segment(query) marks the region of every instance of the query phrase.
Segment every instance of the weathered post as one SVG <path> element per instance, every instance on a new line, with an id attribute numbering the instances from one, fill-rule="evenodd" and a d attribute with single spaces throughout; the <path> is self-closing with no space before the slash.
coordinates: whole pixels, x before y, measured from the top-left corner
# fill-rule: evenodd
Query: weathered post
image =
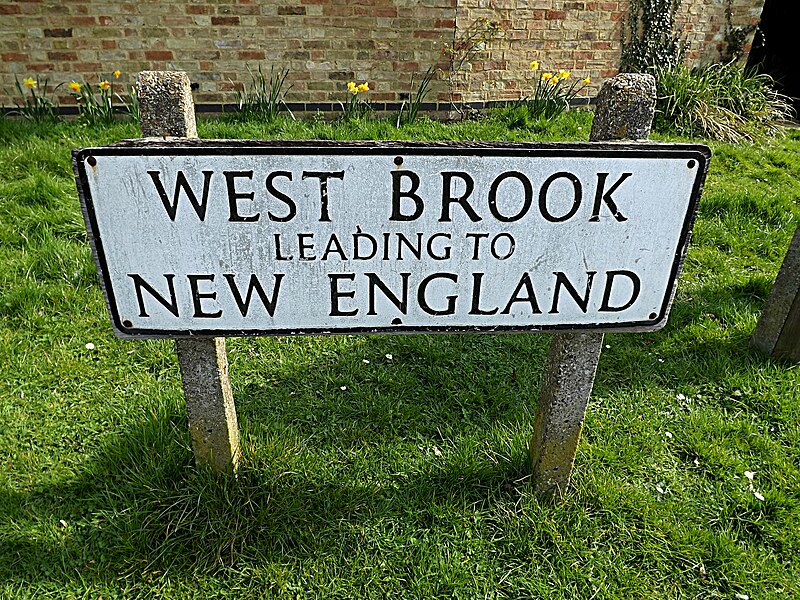
<path id="1" fill-rule="evenodd" d="M 230 384 L 224 338 L 198 338 L 194 339 L 177 339 L 175 343 L 179 363 L 193 449 L 197 464 L 210 466 L 216 474 L 235 471 L 239 457 L 239 435 L 234 402 Z M 136 85 L 141 114 L 142 137 L 158 137 L 197 138 L 194 108 L 189 79 L 186 73 L 169 71 L 144 71 L 139 74 Z"/>
<path id="2" fill-rule="evenodd" d="M 540 497 L 561 496 L 568 485 L 589 398 L 592 390 L 603 341 L 603 333 L 566 332 L 553 334 L 544 374 L 531 445 L 534 490 Z M 631 140 L 648 139 L 654 115 L 656 96 L 655 79 L 649 74 L 621 74 L 605 82 L 597 98 L 596 109 L 590 137 L 591 141 Z"/>
<path id="3" fill-rule="evenodd" d="M 752 338 L 752 345 L 774 358 L 796 363 L 800 362 L 800 227 L 797 228 L 763 313 L 758 323 Z"/>

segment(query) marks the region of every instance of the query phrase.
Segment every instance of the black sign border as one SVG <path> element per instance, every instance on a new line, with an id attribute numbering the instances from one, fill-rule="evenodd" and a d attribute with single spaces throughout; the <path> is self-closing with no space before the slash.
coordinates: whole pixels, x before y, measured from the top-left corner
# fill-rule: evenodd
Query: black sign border
<path id="1" fill-rule="evenodd" d="M 123 141 L 114 145 L 73 150 L 72 159 L 81 207 L 114 332 L 121 339 L 167 339 L 197 337 L 226 337 L 314 335 L 447 333 L 528 333 L 556 331 L 607 332 L 652 332 L 664 327 L 675 295 L 677 281 L 683 265 L 711 157 L 711 149 L 706 145 L 644 142 L 575 142 L 534 143 L 480 142 L 473 143 L 451 142 L 406 142 L 384 141 L 338 142 L 311 140 L 210 140 L 176 138 L 158 139 L 150 138 Z M 623 323 L 591 323 L 585 324 L 474 326 L 415 326 L 399 324 L 381 327 L 303 328 L 293 329 L 228 329 L 178 330 L 146 329 L 123 326 L 117 307 L 87 177 L 87 163 L 92 156 L 141 156 L 164 155 L 180 156 L 289 155 L 311 155 L 333 155 L 504 156 L 583 158 L 599 157 L 622 158 L 677 158 L 697 161 L 697 171 L 661 309 L 655 319 Z"/>

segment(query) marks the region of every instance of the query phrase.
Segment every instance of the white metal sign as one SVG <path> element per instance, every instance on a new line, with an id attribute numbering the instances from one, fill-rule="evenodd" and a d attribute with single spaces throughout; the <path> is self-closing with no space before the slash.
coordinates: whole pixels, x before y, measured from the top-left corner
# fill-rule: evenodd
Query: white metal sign
<path id="1" fill-rule="evenodd" d="M 661 144 L 554 144 L 442 145 L 376 143 L 358 144 L 226 142 L 136 143 L 74 151 L 74 162 L 86 221 L 115 331 L 122 337 L 157 337 L 356 332 L 486 331 L 533 331 L 555 329 L 611 329 L 633 331 L 658 329 L 666 320 L 710 156 L 706 146 Z"/>

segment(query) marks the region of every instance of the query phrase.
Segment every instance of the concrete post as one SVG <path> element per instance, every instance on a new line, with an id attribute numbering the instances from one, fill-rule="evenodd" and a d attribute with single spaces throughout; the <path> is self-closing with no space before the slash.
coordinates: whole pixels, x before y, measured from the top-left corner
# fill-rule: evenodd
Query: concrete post
<path id="1" fill-rule="evenodd" d="M 603 333 L 566 332 L 553 334 L 536 415 L 534 433 L 531 443 L 531 454 L 534 492 L 541 497 L 561 496 L 568 486 L 588 402 L 592 390 L 603 341 Z M 650 75 L 638 74 L 621 74 L 605 82 L 598 96 L 590 139 L 596 141 L 648 139 L 655 109 L 656 95 L 655 79 Z"/>
<path id="2" fill-rule="evenodd" d="M 224 338 L 196 338 L 192 339 L 176 339 L 175 344 L 179 363 L 193 449 L 197 465 L 209 465 L 216 474 L 235 471 L 239 460 L 239 434 L 234 402 L 230 384 Z M 141 115 L 142 137 L 162 137 L 197 138 L 194 108 L 189 79 L 186 73 L 167 71 L 144 71 L 139 74 L 136 85 Z"/>
<path id="3" fill-rule="evenodd" d="M 800 364 L 800 227 L 798 227 L 778 275 L 764 311 L 758 323 L 752 338 L 752 345 L 774 358 Z"/>

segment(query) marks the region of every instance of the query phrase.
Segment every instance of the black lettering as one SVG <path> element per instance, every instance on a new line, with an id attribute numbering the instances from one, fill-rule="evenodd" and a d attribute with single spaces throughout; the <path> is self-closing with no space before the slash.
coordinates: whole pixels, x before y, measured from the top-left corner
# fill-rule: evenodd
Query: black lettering
<path id="1" fill-rule="evenodd" d="M 598 181 L 592 215 L 588 221 L 597 223 L 600 219 L 599 214 L 601 207 L 601 202 L 605 202 L 615 219 L 619 222 L 628 220 L 619 210 L 611 195 L 615 192 L 618 187 L 628 178 L 633 175 L 630 173 L 623 173 L 607 192 L 604 191 L 606 180 L 610 173 L 597 173 Z"/>
<path id="2" fill-rule="evenodd" d="M 127 274 L 133 281 L 139 308 L 139 317 L 149 317 L 145 308 L 144 299 L 142 293 L 142 289 L 146 290 L 150 295 L 176 317 L 178 317 L 179 313 L 173 279 L 174 280 L 175 274 L 165 274 L 163 275 L 167 282 L 170 297 L 169 301 L 163 296 L 152 286 L 148 283 L 138 274 Z"/>
<path id="3" fill-rule="evenodd" d="M 244 200 L 253 201 L 255 195 L 253 191 L 245 193 L 237 192 L 235 188 L 235 179 L 240 178 L 252 179 L 253 171 L 227 171 L 222 173 L 225 177 L 228 196 L 229 208 L 229 222 L 251 222 L 258 221 L 260 214 L 250 215 L 240 215 L 238 211 L 238 200 Z"/>
<path id="4" fill-rule="evenodd" d="M 544 183 L 539 193 L 539 208 L 542 215 L 547 221 L 554 222 L 563 222 L 575 215 L 579 208 L 582 200 L 582 187 L 579 179 L 574 174 L 567 172 L 559 172 L 550 176 Z M 551 184 L 557 180 L 563 178 L 567 179 L 572 183 L 574 192 L 573 199 L 573 204 L 570 210 L 561 217 L 556 217 L 550 213 L 547 204 L 547 194 Z"/>
<path id="5" fill-rule="evenodd" d="M 506 306 L 500 314 L 509 314 L 513 305 L 518 302 L 526 302 L 530 304 L 531 314 L 541 314 L 535 294 L 534 288 L 528 272 L 525 272 L 520 279 Z M 519 294 L 524 290 L 525 296 Z"/>
<path id="6" fill-rule="evenodd" d="M 420 232 L 417 233 L 417 237 L 416 246 L 414 246 L 410 240 L 401 232 L 397 232 L 396 235 L 398 243 L 397 250 L 397 260 L 403 260 L 403 254 L 402 250 L 404 245 L 418 261 L 420 260 L 422 255 L 422 238 L 423 234 Z"/>
<path id="7" fill-rule="evenodd" d="M 473 253 L 472 260 L 478 260 L 479 256 L 479 252 L 480 240 L 483 238 L 488 238 L 490 234 L 486 233 L 466 233 L 465 236 L 467 239 L 474 238 Z"/>
<path id="8" fill-rule="evenodd" d="M 287 261 L 292 260 L 293 256 L 291 255 L 287 256 L 283 256 L 281 252 L 281 234 L 275 233 L 274 235 L 276 256 L 276 260 L 283 261 Z"/>
<path id="9" fill-rule="evenodd" d="M 386 299 L 390 301 L 402 314 L 406 315 L 408 308 L 408 284 L 410 273 L 400 273 L 402 281 L 402 286 L 401 297 L 399 297 L 374 273 L 364 273 L 369 282 L 369 306 L 368 315 L 376 315 L 375 302 L 375 292 L 376 288 L 382 292 Z"/>
<path id="10" fill-rule="evenodd" d="M 418 218 L 423 213 L 424 205 L 422 198 L 416 194 L 420 184 L 419 176 L 414 172 L 406 170 L 397 170 L 392 172 L 393 185 L 392 186 L 392 212 L 390 220 L 395 221 L 412 221 Z M 403 198 L 410 198 L 414 203 L 414 211 L 410 214 L 404 214 L 401 209 L 401 203 Z M 402 191 L 402 179 L 405 177 L 411 180 L 411 187 L 406 191 Z"/>
<path id="11" fill-rule="evenodd" d="M 268 297 L 256 275 L 251 273 L 245 297 L 243 300 L 241 293 L 236 284 L 234 274 L 222 274 L 226 280 L 239 310 L 243 317 L 247 316 L 254 290 L 257 293 L 261 301 L 269 316 L 273 317 L 276 306 L 281 284 L 284 274 L 276 273 L 274 276 L 274 284 L 271 298 Z"/>
<path id="12" fill-rule="evenodd" d="M 329 209 L 328 179 L 332 178 L 342 180 L 344 179 L 344 171 L 330 172 L 326 172 L 304 171 L 302 175 L 302 179 L 313 178 L 319 178 L 321 208 L 319 222 L 330 222 Z"/>
<path id="13" fill-rule="evenodd" d="M 357 233 L 353 234 L 353 260 L 368 260 L 373 258 L 377 253 L 378 244 L 376 239 L 370 235 L 362 232 L 359 226 L 357 229 Z M 362 239 L 371 245 L 371 249 L 367 255 L 361 255 L 361 243 Z"/>
<path id="14" fill-rule="evenodd" d="M 493 257 L 499 260 L 504 260 L 512 256 L 515 251 L 515 240 L 509 233 L 502 233 L 495 236 L 491 241 L 490 250 Z M 497 250 L 497 243 L 500 238 L 508 239 L 508 250 L 506 254 L 501 256 Z"/>
<path id="15" fill-rule="evenodd" d="M 474 222 L 482 220 L 469 203 L 468 199 L 474 189 L 474 181 L 469 174 L 462 172 L 442 172 L 442 209 L 440 219 L 441 222 L 451 222 L 450 206 L 455 203 L 460 205 L 470 219 Z M 461 196 L 457 197 L 452 196 L 452 182 L 453 178 L 461 179 L 465 185 L 465 191 Z"/>
<path id="16" fill-rule="evenodd" d="M 606 272 L 606 280 L 604 293 L 601 305 L 599 311 L 604 312 L 619 312 L 625 310 L 634 304 L 640 294 L 641 286 L 640 278 L 633 272 L 625 270 L 615 270 Z M 624 305 L 611 307 L 610 300 L 614 279 L 618 276 L 627 277 L 632 283 L 633 287 L 631 297 Z"/>
<path id="17" fill-rule="evenodd" d="M 276 198 L 285 203 L 288 207 L 288 213 L 284 216 L 277 216 L 268 210 L 268 216 L 272 221 L 283 222 L 287 222 L 291 220 L 296 216 L 297 210 L 296 204 L 289 196 L 275 188 L 273 182 L 276 177 L 284 177 L 292 182 L 292 173 L 288 171 L 276 171 L 271 173 L 266 179 L 265 185 L 268 192 Z"/>
<path id="18" fill-rule="evenodd" d="M 298 233 L 299 259 L 308 261 L 317 259 L 315 255 L 306 255 L 306 250 L 314 251 L 313 239 L 314 235 L 313 233 Z M 310 239 L 310 243 L 307 243 L 307 239 Z"/>
<path id="19" fill-rule="evenodd" d="M 502 174 L 495 179 L 490 188 L 488 199 L 489 210 L 496 219 L 502 222 L 511 222 L 516 221 L 523 217 L 528 211 L 532 203 L 533 192 L 533 188 L 530 181 L 524 174 L 514 171 L 510 171 Z M 501 214 L 497 206 L 497 193 L 500 183 L 510 178 L 515 178 L 522 183 L 524 194 L 524 199 L 522 207 L 517 214 L 510 216 L 506 216 Z"/>
<path id="20" fill-rule="evenodd" d="M 329 254 L 334 252 L 339 254 L 341 260 L 346 261 L 347 257 L 335 233 L 331 234 L 331 235 L 321 258 L 321 260 L 326 261 L 328 258 Z"/>
<path id="21" fill-rule="evenodd" d="M 582 297 L 563 272 L 554 272 L 556 279 L 555 288 L 553 298 L 552 307 L 548 314 L 558 314 L 558 303 L 560 291 L 562 287 L 568 292 L 583 313 L 587 313 L 588 303 L 593 281 L 593 278 L 596 273 L 594 270 L 587 272 L 587 282 L 584 296 Z"/>
<path id="22" fill-rule="evenodd" d="M 473 284 L 471 308 L 469 312 L 470 315 L 491 315 L 496 314 L 499 309 L 496 307 L 490 310 L 484 310 L 480 308 L 480 299 L 482 284 L 482 280 L 485 274 L 483 273 L 473 273 Z"/>
<path id="23" fill-rule="evenodd" d="M 443 248 L 444 253 L 440 255 L 435 253 L 433 249 L 433 244 L 435 240 L 441 237 L 450 240 L 452 235 L 448 233 L 436 233 L 429 237 L 427 245 L 427 251 L 429 256 L 435 260 L 448 260 L 451 256 L 451 252 L 452 248 L 450 244 L 445 245 Z"/>
<path id="24" fill-rule="evenodd" d="M 344 311 L 339 308 L 339 298 L 355 298 L 355 290 L 343 291 L 339 291 L 339 280 L 346 280 L 355 281 L 355 273 L 346 273 L 344 274 L 328 274 L 330 286 L 331 307 L 329 316 L 354 316 L 358 314 L 358 309 L 354 309 L 349 311 Z"/>
<path id="25" fill-rule="evenodd" d="M 446 279 L 455 283 L 459 282 L 457 274 L 447 273 L 435 273 L 425 278 L 419 285 L 417 297 L 418 303 L 421 309 L 429 315 L 438 316 L 442 316 L 451 315 L 455 313 L 457 295 L 446 296 L 447 304 L 447 308 L 443 310 L 435 310 L 427 303 L 426 293 L 428 285 L 433 281 L 437 279 Z"/>
<path id="26" fill-rule="evenodd" d="M 174 190 L 172 204 L 168 199 L 166 191 L 160 179 L 160 171 L 147 171 L 153 182 L 163 205 L 170 219 L 175 222 L 181 189 L 185 193 L 194 209 L 201 221 L 205 220 L 211 178 L 214 171 L 202 171 L 204 178 L 202 198 L 199 203 L 195 194 L 182 171 L 177 171 L 176 182 Z"/>
<path id="27" fill-rule="evenodd" d="M 206 281 L 213 282 L 215 277 L 213 274 L 199 275 L 188 274 L 187 278 L 189 282 L 191 291 L 194 310 L 193 318 L 220 318 L 222 315 L 222 310 L 212 313 L 205 313 L 202 307 L 202 299 L 216 300 L 217 292 L 208 292 L 204 293 L 199 290 L 199 281 Z"/>

